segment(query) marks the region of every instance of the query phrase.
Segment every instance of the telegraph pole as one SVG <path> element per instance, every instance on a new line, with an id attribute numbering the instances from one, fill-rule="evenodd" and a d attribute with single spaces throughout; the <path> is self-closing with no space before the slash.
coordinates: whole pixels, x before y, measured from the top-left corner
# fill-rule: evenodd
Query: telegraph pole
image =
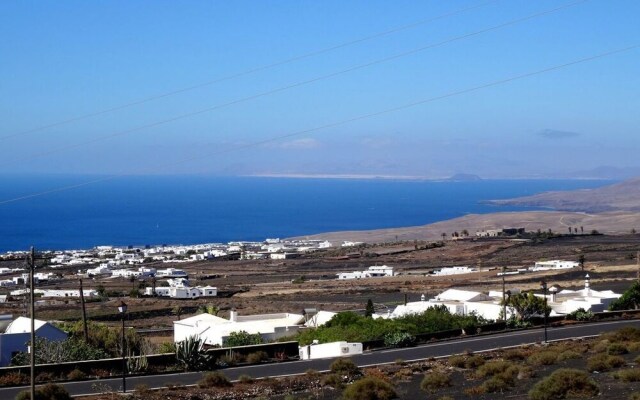
<path id="1" fill-rule="evenodd" d="M 83 288 L 83 283 L 82 279 L 79 279 L 80 291 L 80 297 L 82 310 L 82 314 L 83 330 L 85 343 L 88 343 L 88 328 L 87 324 L 86 311 L 84 295 Z"/>
<path id="2" fill-rule="evenodd" d="M 35 287 L 34 283 L 35 259 L 35 249 L 32 245 L 27 261 L 29 270 L 29 281 L 30 303 L 31 334 L 30 335 L 30 399 L 35 399 L 35 353 L 36 349 L 35 320 Z"/>
<path id="3" fill-rule="evenodd" d="M 505 283 L 505 279 L 506 267 L 502 266 L 502 294 L 503 314 L 503 320 L 507 322 L 507 309 L 506 298 Z"/>

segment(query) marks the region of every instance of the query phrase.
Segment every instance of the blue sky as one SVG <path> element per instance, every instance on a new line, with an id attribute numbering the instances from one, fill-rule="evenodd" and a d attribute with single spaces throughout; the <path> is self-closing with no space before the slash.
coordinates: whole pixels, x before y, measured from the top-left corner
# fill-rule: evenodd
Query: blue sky
<path id="1" fill-rule="evenodd" d="M 635 150 L 640 147 L 639 123 L 640 95 L 640 49 L 499 86 L 269 143 L 255 143 L 464 89 L 640 43 L 639 2 L 592 0 L 537 18 L 386 62 L 146 129 L 135 129 L 177 116 L 254 96 L 498 25 L 573 2 L 545 1 L 479 1 L 184 1 L 2 1 L 0 9 L 0 173 L 98 173 L 243 175 L 248 174 L 348 174 L 443 177 L 462 172 L 492 177 L 568 176 L 604 165 L 640 171 Z M 350 46 L 117 111 L 24 134 L 17 133 L 231 75 L 476 5 L 482 5 L 458 14 Z"/>

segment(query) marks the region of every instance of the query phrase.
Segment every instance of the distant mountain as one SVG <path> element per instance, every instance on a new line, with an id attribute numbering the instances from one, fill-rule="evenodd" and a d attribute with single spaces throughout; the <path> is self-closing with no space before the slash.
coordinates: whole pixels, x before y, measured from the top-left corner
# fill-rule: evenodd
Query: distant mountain
<path id="1" fill-rule="evenodd" d="M 472 174 L 460 173 L 459 173 L 454 175 L 447 179 L 447 180 L 452 181 L 465 182 L 476 181 L 480 181 L 483 179 L 477 175 Z"/>
<path id="2" fill-rule="evenodd" d="M 634 178 L 629 180 L 600 188 L 571 191 L 557 192 L 548 192 L 530 196 L 512 199 L 491 201 L 491 203 L 501 205 L 544 207 L 564 211 L 596 212 L 617 211 L 640 211 L 640 178 Z"/>
<path id="3" fill-rule="evenodd" d="M 599 166 L 589 170 L 576 171 L 566 175 L 567 178 L 594 179 L 601 179 L 624 180 L 640 176 L 640 167 L 627 167 L 623 168 L 610 166 Z"/>

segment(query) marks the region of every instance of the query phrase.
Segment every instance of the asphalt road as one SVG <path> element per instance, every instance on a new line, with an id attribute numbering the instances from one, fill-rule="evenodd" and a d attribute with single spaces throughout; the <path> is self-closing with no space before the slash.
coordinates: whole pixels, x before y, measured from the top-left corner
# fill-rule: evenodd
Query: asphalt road
<path id="1" fill-rule="evenodd" d="M 503 347 L 516 346 L 543 341 L 543 329 L 530 330 L 502 333 L 443 341 L 410 348 L 375 351 L 351 357 L 360 367 L 394 362 L 399 359 L 407 361 L 423 360 L 433 357 L 442 357 L 463 353 L 468 350 L 475 352 L 485 351 Z M 257 378 L 302 374 L 308 370 L 327 371 L 334 359 L 321 359 L 237 367 L 222 370 L 229 379 L 236 380 L 241 374 Z M 601 322 L 548 329 L 549 341 L 596 335 L 628 326 L 640 327 L 640 320 Z M 182 385 L 192 385 L 202 378 L 203 373 L 198 372 L 132 377 L 127 378 L 127 388 L 132 389 L 142 383 L 151 388 L 165 387 L 169 384 Z M 122 378 L 115 378 L 67 383 L 63 384 L 72 395 L 93 394 L 108 391 L 122 391 Z M 0 399 L 5 400 L 14 399 L 16 394 L 28 387 L 0 388 Z"/>

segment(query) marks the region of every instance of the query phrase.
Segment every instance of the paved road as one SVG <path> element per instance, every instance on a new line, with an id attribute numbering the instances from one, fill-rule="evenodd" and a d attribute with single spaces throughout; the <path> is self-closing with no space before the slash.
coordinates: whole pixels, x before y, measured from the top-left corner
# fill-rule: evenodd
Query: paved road
<path id="1" fill-rule="evenodd" d="M 540 342 L 543 337 L 543 329 L 529 330 L 503 333 L 444 341 L 410 348 L 376 351 L 351 357 L 360 367 L 365 366 L 388 363 L 401 359 L 408 361 L 421 360 L 433 357 L 442 357 L 462 353 L 468 350 L 476 352 L 499 348 Z M 255 378 L 301 374 L 310 369 L 321 371 L 327 371 L 334 359 L 320 359 L 228 368 L 223 371 L 232 381 L 245 374 Z M 548 335 L 549 341 L 596 335 L 627 326 L 640 327 L 640 320 L 620 321 L 602 322 L 554 328 L 549 328 Z M 203 373 L 194 372 L 134 377 L 127 378 L 127 387 L 131 389 L 140 384 L 145 384 L 152 388 L 164 387 L 168 384 L 191 385 L 201 379 Z M 102 392 L 107 390 L 120 391 L 122 380 L 117 378 L 68 383 L 63 384 L 72 395 L 90 394 Z M 0 399 L 14 399 L 18 392 L 27 388 L 0 388 Z"/>

